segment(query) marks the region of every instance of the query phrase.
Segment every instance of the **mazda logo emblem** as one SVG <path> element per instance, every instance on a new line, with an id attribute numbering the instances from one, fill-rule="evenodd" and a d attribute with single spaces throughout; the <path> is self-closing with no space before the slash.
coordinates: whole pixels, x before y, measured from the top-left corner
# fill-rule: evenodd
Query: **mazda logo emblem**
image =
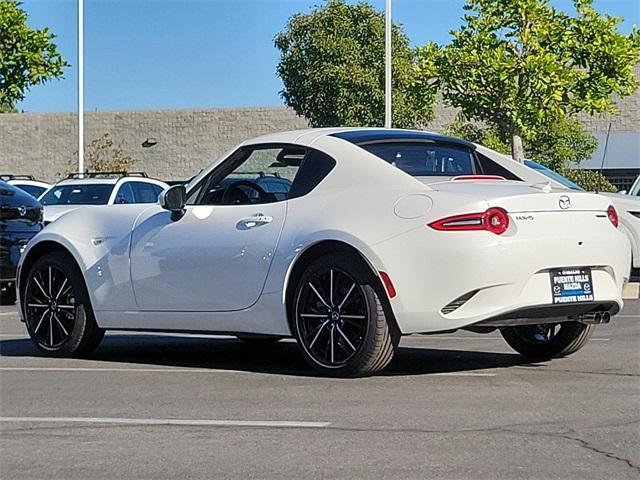
<path id="1" fill-rule="evenodd" d="M 23 205 L 20 205 L 17 209 L 20 216 L 23 217 L 25 216 L 27 212 L 27 208 Z"/>
<path id="2" fill-rule="evenodd" d="M 565 195 L 564 195 L 559 198 L 559 207 L 562 209 L 567 209 L 571 207 L 571 201 L 569 197 Z"/>

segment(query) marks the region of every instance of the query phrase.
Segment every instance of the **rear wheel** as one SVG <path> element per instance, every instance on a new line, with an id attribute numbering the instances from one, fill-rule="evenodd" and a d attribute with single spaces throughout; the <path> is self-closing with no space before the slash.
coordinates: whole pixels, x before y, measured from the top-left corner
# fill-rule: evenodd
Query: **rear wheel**
<path id="1" fill-rule="evenodd" d="M 295 334 L 305 358 L 315 369 L 326 375 L 350 377 L 370 375 L 382 370 L 391 360 L 399 342 L 399 333 L 389 324 L 375 287 L 376 279 L 362 262 L 346 254 L 335 254 L 320 258 L 309 265 L 301 277 L 294 298 L 293 319 Z"/>
<path id="2" fill-rule="evenodd" d="M 529 325 L 508 327 L 501 329 L 501 334 L 509 346 L 521 354 L 531 358 L 545 360 L 553 358 L 567 356 L 581 349 L 589 340 L 593 334 L 596 325 L 589 325 L 576 322 L 564 322 L 551 324 Z"/>
<path id="3" fill-rule="evenodd" d="M 96 324 L 82 275 L 72 259 L 63 254 L 53 253 L 42 256 L 36 260 L 26 277 L 26 286 L 22 298 L 26 327 L 33 342 L 41 350 L 52 356 L 80 356 L 91 352 L 97 347 L 104 335 L 104 330 L 100 329 Z"/>

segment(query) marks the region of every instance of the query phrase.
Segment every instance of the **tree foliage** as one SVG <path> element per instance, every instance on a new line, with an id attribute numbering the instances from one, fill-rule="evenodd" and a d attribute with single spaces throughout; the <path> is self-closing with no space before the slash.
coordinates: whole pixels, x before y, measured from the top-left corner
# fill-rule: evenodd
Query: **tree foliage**
<path id="1" fill-rule="evenodd" d="M 562 119 L 572 117 L 579 112 L 598 113 L 616 113 L 615 95 L 624 96 L 631 94 L 640 85 L 633 72 L 633 66 L 638 63 L 640 50 L 640 34 L 636 28 L 628 35 L 620 34 L 616 29 L 622 19 L 598 13 L 592 6 L 592 0 L 574 0 L 575 16 L 559 11 L 546 0 L 466 0 L 464 23 L 460 29 L 452 32 L 453 38 L 450 44 L 440 47 L 430 44 L 420 49 L 419 69 L 426 84 L 439 87 L 446 103 L 459 108 L 466 119 L 484 121 L 496 127 L 502 137 L 510 138 L 513 157 L 521 161 L 520 139 L 535 137 Z"/>
<path id="2" fill-rule="evenodd" d="M 384 15 L 365 3 L 350 5 L 341 0 L 331 0 L 307 14 L 295 14 L 289 20 L 285 29 L 275 37 L 275 45 L 282 55 L 276 71 L 284 83 L 284 89 L 280 92 L 287 105 L 306 118 L 312 126 L 382 126 L 384 122 L 384 60 L 385 56 Z M 435 91 L 420 83 L 416 76 L 416 55 L 401 27 L 396 24 L 392 27 L 393 109 L 393 124 L 397 127 L 413 127 L 425 125 L 433 116 Z"/>
<path id="3" fill-rule="evenodd" d="M 38 30 L 30 28 L 27 24 L 27 13 L 21 9 L 21 3 L 16 0 L 0 0 L 0 112 L 10 112 L 15 111 L 16 102 L 23 100 L 27 91 L 33 86 L 43 83 L 50 79 L 62 77 L 64 67 L 69 66 L 58 52 L 57 47 L 53 42 L 55 36 L 46 28 Z"/>
<path id="4" fill-rule="evenodd" d="M 130 171 L 136 161 L 131 155 L 126 154 L 120 145 L 115 145 L 109 133 L 105 133 L 100 137 L 92 141 L 86 146 L 84 154 L 86 171 L 93 172 L 123 172 Z M 77 172 L 77 151 L 74 159 L 68 163 L 66 174 Z"/>
<path id="5" fill-rule="evenodd" d="M 564 119 L 551 125 L 548 129 L 537 132 L 524 139 L 526 144 L 525 157 L 543 165 L 566 177 L 586 190 L 593 191 L 616 191 L 615 187 L 600 172 L 573 168 L 585 160 L 591 158 L 598 145 L 597 138 L 585 131 L 582 125 L 574 119 Z M 493 149 L 501 153 L 508 154 L 511 149 L 508 140 L 501 136 L 499 130 L 495 126 L 479 123 L 464 122 L 462 119 L 458 119 L 447 127 L 446 132 L 451 135 L 458 136 Z"/>

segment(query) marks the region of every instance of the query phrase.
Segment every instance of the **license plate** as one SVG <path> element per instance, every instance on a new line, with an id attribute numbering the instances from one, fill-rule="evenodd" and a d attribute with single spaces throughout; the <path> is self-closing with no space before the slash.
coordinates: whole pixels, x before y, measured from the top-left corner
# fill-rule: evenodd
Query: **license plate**
<path id="1" fill-rule="evenodd" d="M 594 297 L 592 277 L 590 268 L 565 268 L 561 269 L 554 269 L 550 270 L 550 274 L 552 297 L 552 304 L 558 304 L 577 303 L 594 301 Z"/>

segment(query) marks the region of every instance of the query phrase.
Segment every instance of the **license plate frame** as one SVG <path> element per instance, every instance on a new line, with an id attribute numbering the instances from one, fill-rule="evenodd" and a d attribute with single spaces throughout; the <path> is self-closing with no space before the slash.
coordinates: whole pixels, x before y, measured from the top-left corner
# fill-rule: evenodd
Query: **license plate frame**
<path id="1" fill-rule="evenodd" d="M 549 270 L 552 299 L 552 304 L 567 304 L 586 303 L 595 301 L 591 267 L 567 267 L 565 268 L 557 268 Z"/>

